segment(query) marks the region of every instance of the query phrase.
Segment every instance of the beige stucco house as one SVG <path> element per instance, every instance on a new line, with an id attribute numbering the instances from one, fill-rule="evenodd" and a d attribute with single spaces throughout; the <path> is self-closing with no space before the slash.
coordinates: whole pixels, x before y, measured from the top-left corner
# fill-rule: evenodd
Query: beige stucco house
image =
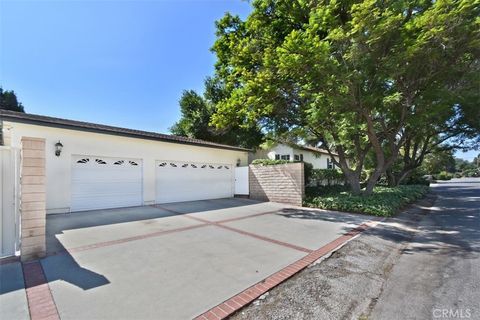
<path id="1" fill-rule="evenodd" d="M 8 111 L 0 111 L 5 146 L 22 152 L 22 138 L 26 137 L 44 140 L 45 150 L 44 160 L 37 163 L 44 165 L 46 204 L 47 214 L 138 205 L 229 197 L 234 196 L 234 167 L 248 165 L 248 149 L 219 144 L 195 139 L 63 119 Z M 37 174 L 44 174 L 41 169 Z"/>

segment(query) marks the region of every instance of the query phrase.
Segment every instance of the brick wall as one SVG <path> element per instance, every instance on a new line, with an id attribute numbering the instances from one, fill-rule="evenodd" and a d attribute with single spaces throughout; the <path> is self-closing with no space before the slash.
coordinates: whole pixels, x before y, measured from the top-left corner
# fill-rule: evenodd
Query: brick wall
<path id="1" fill-rule="evenodd" d="M 305 194 L 304 177 L 304 163 L 288 163 L 290 164 L 272 165 L 263 166 L 261 165 L 249 165 L 249 178 L 250 198 L 256 200 L 286 203 L 301 206 Z"/>
<path id="2" fill-rule="evenodd" d="M 26 137 L 22 137 L 21 172 L 21 195 L 20 199 L 21 217 L 21 257 L 22 261 L 30 260 L 45 256 L 46 250 L 45 232 L 46 226 L 45 184 L 45 139 Z"/>

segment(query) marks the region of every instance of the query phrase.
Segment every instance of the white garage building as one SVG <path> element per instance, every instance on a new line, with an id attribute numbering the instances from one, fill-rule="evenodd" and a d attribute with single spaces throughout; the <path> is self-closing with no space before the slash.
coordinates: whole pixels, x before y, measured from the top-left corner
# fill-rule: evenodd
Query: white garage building
<path id="1" fill-rule="evenodd" d="M 234 167 L 248 165 L 248 149 L 239 148 L 195 139 L 76 121 L 0 110 L 0 118 L 3 128 L 3 140 L 5 146 L 15 150 L 21 150 L 23 137 L 28 137 L 45 139 L 46 214 L 120 207 L 147 205 L 162 203 L 230 197 L 234 196 Z M 62 144 L 60 154 L 56 153 Z"/>

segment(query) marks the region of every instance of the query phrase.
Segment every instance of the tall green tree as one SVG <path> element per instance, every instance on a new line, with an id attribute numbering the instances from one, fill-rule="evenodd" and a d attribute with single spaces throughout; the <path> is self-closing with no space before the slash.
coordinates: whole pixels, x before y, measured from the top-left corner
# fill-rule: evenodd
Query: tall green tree
<path id="1" fill-rule="evenodd" d="M 14 91 L 7 91 L 9 90 L 4 91 L 2 87 L 0 87 L 0 110 L 5 110 L 21 112 L 25 112 L 22 103 L 19 102 Z M 0 121 L 0 145 L 3 145 L 3 134 L 2 121 Z"/>
<path id="2" fill-rule="evenodd" d="M 279 134 L 304 131 L 303 135 L 314 137 L 328 152 L 337 152 L 340 160 L 334 160 L 344 173 L 354 193 L 361 193 L 360 183 L 366 157 L 370 151 L 374 154 L 374 166 L 368 179 L 364 194 L 370 194 L 379 177 L 393 166 L 408 136 L 407 131 L 422 125 L 421 121 L 439 121 L 442 125 L 454 110 L 457 87 L 470 85 L 471 75 L 478 71 L 479 42 L 478 38 L 480 6 L 477 1 L 466 0 L 408 1 L 391 0 L 387 1 L 258 0 L 253 2 L 253 12 L 245 21 L 229 14 L 217 22 L 217 40 L 213 48 L 217 56 L 216 75 L 223 80 L 230 95 L 218 103 L 212 122 L 219 128 L 236 123 L 246 126 L 254 123 Z M 436 119 L 436 114 L 442 114 L 441 120 Z"/>
<path id="3" fill-rule="evenodd" d="M 248 148 L 255 148 L 261 143 L 263 136 L 258 126 L 240 127 L 237 125 L 232 125 L 219 129 L 210 124 L 212 116 L 216 111 L 215 103 L 224 98 L 225 91 L 221 83 L 212 78 L 208 78 L 205 82 L 205 92 L 203 96 L 192 90 L 184 91 L 179 102 L 181 114 L 181 119 L 170 128 L 171 132 L 176 135 L 199 139 Z"/>
<path id="4" fill-rule="evenodd" d="M 2 87 L 0 87 L 0 109 L 21 112 L 25 112 L 22 103 L 18 102 L 17 96 L 16 95 L 14 91 L 7 91 L 9 90 L 4 91 Z"/>

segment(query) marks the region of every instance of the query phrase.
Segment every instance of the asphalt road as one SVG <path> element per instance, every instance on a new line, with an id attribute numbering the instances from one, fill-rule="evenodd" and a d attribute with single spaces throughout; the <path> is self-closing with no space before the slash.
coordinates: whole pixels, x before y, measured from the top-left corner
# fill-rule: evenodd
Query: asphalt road
<path id="1" fill-rule="evenodd" d="M 472 179 L 458 179 L 433 185 L 433 191 L 439 196 L 429 214 L 422 219 L 410 243 L 403 251 L 399 259 L 395 264 L 380 294 L 367 319 L 480 319 L 480 178 Z"/>

